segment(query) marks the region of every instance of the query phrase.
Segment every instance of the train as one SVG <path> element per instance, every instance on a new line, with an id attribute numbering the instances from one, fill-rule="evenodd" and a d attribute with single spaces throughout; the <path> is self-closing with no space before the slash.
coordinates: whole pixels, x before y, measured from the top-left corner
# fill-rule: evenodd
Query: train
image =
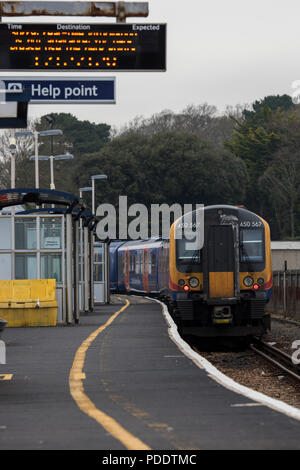
<path id="1" fill-rule="evenodd" d="M 167 304 L 170 313 L 176 322 L 181 334 L 202 337 L 234 337 L 243 338 L 262 337 L 270 327 L 270 315 L 264 310 L 272 292 L 272 273 L 270 229 L 268 223 L 261 217 L 243 207 L 226 205 L 204 206 L 203 247 L 198 249 L 191 249 L 187 239 L 176 237 L 176 230 L 182 225 L 183 217 L 176 220 L 171 226 L 169 239 L 154 238 L 134 241 L 115 241 L 110 244 L 110 288 L 112 293 L 134 294 L 155 297 Z M 195 220 L 196 211 L 193 211 L 191 220 Z"/>

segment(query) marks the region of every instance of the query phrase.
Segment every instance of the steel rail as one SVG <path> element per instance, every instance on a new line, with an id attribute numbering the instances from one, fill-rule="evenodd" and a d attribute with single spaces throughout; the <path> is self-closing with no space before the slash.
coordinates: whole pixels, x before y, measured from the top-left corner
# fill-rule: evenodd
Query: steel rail
<path id="1" fill-rule="evenodd" d="M 290 356 L 283 351 L 260 340 L 256 338 L 255 345 L 251 343 L 250 348 L 255 352 L 263 357 L 276 366 L 295 379 L 300 382 L 300 370 L 298 365 L 293 364 L 291 356 Z"/>

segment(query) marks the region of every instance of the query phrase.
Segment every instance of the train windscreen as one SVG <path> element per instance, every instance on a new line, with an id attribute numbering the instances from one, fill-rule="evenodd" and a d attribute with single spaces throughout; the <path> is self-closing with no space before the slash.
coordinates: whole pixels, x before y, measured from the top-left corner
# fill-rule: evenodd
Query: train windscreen
<path id="1" fill-rule="evenodd" d="M 194 240 L 189 239 L 189 240 L 184 237 L 181 239 L 176 240 L 176 253 L 177 263 L 183 265 L 189 265 L 193 264 L 199 265 L 201 260 L 201 250 L 197 249 L 189 249 L 189 245 L 191 245 Z"/>
<path id="2" fill-rule="evenodd" d="M 240 243 L 241 241 L 240 248 L 241 248 L 240 253 L 240 261 L 243 262 L 252 262 L 250 263 L 256 262 L 260 263 L 264 261 L 264 238 L 263 234 L 264 234 L 263 230 L 258 228 L 243 228 L 240 233 Z"/>

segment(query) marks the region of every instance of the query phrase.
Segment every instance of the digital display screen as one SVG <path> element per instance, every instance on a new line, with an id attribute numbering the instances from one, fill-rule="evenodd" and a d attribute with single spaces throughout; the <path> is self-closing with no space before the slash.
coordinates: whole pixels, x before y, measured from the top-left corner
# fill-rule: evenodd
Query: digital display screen
<path id="1" fill-rule="evenodd" d="M 113 70 L 120 71 L 166 71 L 166 24 L 31 24 L 0 24 L 0 70 L 15 71 L 19 70 L 28 71 L 55 71 L 59 70 L 84 71 L 109 71 Z"/>

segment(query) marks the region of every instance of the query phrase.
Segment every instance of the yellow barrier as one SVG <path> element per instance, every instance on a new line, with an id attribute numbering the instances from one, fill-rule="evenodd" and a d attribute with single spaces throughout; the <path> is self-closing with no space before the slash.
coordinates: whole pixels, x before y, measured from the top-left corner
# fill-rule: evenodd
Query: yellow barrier
<path id="1" fill-rule="evenodd" d="M 41 280 L 24 280 L 0 281 L 0 315 L 8 322 L 6 327 L 41 326 L 56 326 L 57 312 L 58 304 L 56 300 L 56 279 L 43 279 Z"/>

